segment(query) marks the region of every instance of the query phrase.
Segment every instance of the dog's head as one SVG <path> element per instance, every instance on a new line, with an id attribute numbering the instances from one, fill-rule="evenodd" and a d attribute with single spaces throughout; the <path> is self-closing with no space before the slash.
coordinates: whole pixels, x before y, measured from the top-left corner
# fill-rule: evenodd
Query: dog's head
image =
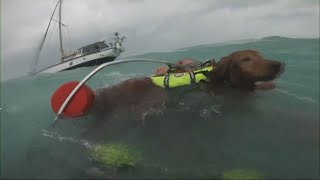
<path id="1" fill-rule="evenodd" d="M 232 87 L 246 89 L 254 89 L 256 83 L 261 82 L 271 81 L 278 77 L 284 70 L 284 64 L 280 62 L 273 60 L 269 60 L 262 57 L 257 51 L 251 50 L 245 50 L 243 51 L 238 51 L 233 53 L 226 57 L 223 57 L 219 62 L 215 64 L 215 70 L 209 74 L 209 78 L 214 82 L 212 83 L 223 84 L 228 83 Z"/>

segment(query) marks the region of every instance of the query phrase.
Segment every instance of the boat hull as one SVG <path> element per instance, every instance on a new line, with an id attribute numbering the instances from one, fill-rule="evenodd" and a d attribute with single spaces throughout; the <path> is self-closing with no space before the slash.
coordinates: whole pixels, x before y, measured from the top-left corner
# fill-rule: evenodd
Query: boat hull
<path id="1" fill-rule="evenodd" d="M 63 70 L 62 71 L 70 70 L 78 68 L 83 67 L 95 66 L 100 65 L 106 62 L 112 61 L 117 58 L 115 57 L 104 57 L 106 58 L 102 58 L 88 61 L 84 63 L 76 65 L 77 66 L 73 66 Z"/>
<path id="2" fill-rule="evenodd" d="M 115 49 L 111 49 L 101 52 L 99 52 L 76 58 L 51 66 L 40 71 L 37 73 L 54 73 L 62 71 L 71 70 L 76 68 L 83 67 L 94 66 L 99 65 L 106 62 L 112 61 L 117 58 L 120 54 L 121 53 L 119 50 Z"/>

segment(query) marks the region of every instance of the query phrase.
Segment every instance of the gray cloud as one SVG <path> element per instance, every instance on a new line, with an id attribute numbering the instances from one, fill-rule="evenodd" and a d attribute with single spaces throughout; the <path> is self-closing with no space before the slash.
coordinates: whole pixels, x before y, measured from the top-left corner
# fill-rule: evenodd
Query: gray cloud
<path id="1" fill-rule="evenodd" d="M 270 1 L 256 0 L 243 1 L 233 0 L 218 1 L 214 0 L 201 0 L 197 1 L 191 0 L 163 0 L 159 1 L 145 0 L 63 0 L 63 23 L 68 24 L 68 28 L 64 30 L 64 35 L 68 37 L 65 46 L 71 50 L 102 39 L 113 32 L 118 31 L 128 37 L 125 44 L 126 52 L 123 56 L 152 51 L 166 51 L 188 46 L 251 38 L 260 38 L 266 36 L 275 35 L 295 37 L 319 37 L 319 1 L 315 0 L 304 1 L 300 0 L 274 0 Z M 24 74 L 29 70 L 29 66 L 34 57 L 35 51 L 39 44 L 47 26 L 50 17 L 57 0 L 1 0 L 1 78 L 6 79 Z M 49 33 L 53 32 L 42 53 L 40 67 L 58 62 L 59 54 L 57 43 L 57 26 L 54 32 L 52 27 Z"/>

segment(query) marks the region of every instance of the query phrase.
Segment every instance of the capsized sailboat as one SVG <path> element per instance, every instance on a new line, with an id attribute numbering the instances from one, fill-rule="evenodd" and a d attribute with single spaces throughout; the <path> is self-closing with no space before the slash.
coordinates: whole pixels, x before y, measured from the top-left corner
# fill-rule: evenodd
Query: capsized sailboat
<path id="1" fill-rule="evenodd" d="M 56 5 L 57 8 L 59 3 L 59 22 L 58 20 L 59 28 L 59 40 L 61 56 L 61 60 L 60 63 L 50 66 L 37 72 L 38 73 L 54 73 L 67 70 L 71 70 L 76 68 L 90 66 L 95 66 L 111 61 L 115 60 L 121 53 L 125 51 L 122 45 L 122 43 L 125 37 L 124 36 L 120 37 L 118 32 L 115 32 L 114 35 L 115 37 L 109 42 L 105 40 L 97 42 L 91 44 L 72 51 L 67 53 L 65 51 L 63 48 L 62 27 L 64 25 L 61 21 L 61 12 L 62 0 L 59 0 Z M 56 9 L 55 7 L 52 15 L 44 38 L 45 38 L 52 20 L 54 20 L 53 17 Z M 34 71 L 35 73 L 36 66 L 35 64 Z"/>

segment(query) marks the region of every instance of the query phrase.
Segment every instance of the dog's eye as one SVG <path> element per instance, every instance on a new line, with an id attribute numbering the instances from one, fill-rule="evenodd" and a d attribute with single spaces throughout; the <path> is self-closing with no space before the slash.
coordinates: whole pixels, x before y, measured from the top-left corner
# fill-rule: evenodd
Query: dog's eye
<path id="1" fill-rule="evenodd" d="M 241 61 L 248 62 L 246 61 L 250 61 L 250 58 L 243 58 L 245 59 L 241 59 Z"/>

